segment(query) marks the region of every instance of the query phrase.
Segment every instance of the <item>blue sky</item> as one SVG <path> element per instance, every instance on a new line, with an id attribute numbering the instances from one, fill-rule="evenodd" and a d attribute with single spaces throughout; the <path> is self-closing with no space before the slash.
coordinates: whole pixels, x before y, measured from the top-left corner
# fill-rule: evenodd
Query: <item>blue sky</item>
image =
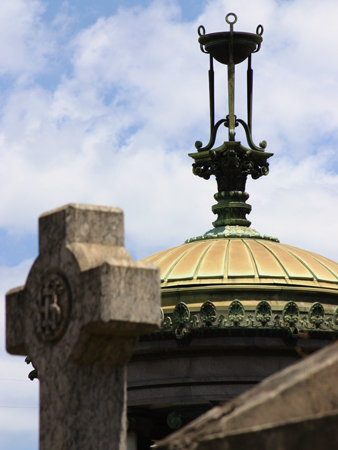
<path id="1" fill-rule="evenodd" d="M 4 349 L 4 294 L 11 288 L 23 284 L 37 252 L 37 218 L 43 212 L 71 202 L 119 206 L 125 211 L 126 247 L 135 259 L 181 243 L 187 238 L 206 232 L 214 219 L 211 211 L 216 185 L 214 180 L 205 181 L 191 175 L 191 161 L 187 154 L 194 151 L 194 141 L 208 141 L 208 93 L 207 80 L 208 58 L 199 51 L 197 28 L 202 23 L 208 32 L 226 30 L 224 18 L 228 12 L 236 12 L 239 19 L 234 29 L 255 32 L 258 23 L 264 25 L 262 49 L 253 58 L 254 80 L 254 102 L 253 133 L 255 142 L 268 141 L 267 151 L 274 152 L 269 176 L 257 181 L 248 180 L 247 187 L 250 197 L 252 227 L 262 233 L 276 236 L 283 242 L 338 260 L 338 241 L 335 230 L 338 219 L 338 97 L 337 27 L 338 3 L 334 0 L 252 0 L 176 0 L 140 1 L 74 0 L 70 1 L 12 0 L 0 5 L 0 291 L 0 328 L 0 449 L 31 450 L 38 448 L 38 383 L 27 380 L 29 370 L 22 358 L 7 355 Z M 224 116 L 226 76 L 224 68 L 216 66 L 216 101 L 217 117 Z M 238 66 L 236 86 L 236 114 L 245 119 L 245 70 Z"/>

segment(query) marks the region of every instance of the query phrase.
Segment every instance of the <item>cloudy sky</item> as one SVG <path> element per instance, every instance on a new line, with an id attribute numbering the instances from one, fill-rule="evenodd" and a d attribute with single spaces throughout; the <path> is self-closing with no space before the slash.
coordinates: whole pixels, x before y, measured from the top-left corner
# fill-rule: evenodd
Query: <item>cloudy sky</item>
<path id="1" fill-rule="evenodd" d="M 191 161 L 187 154 L 194 151 L 195 140 L 208 141 L 208 57 L 201 53 L 197 41 L 197 27 L 202 23 L 208 32 L 227 30 L 223 17 L 230 11 L 238 14 L 237 30 L 255 32 L 258 23 L 264 26 L 262 49 L 253 57 L 254 79 L 254 110 L 253 129 L 254 141 L 268 140 L 267 150 L 275 154 L 270 163 L 270 175 L 257 181 L 248 180 L 247 186 L 253 211 L 249 217 L 255 230 L 278 237 L 280 241 L 319 253 L 334 260 L 338 260 L 338 241 L 336 229 L 338 220 L 338 27 L 338 2 L 334 0 L 208 0 L 95 0 L 13 0 L 0 3 L 0 328 L 0 448 L 15 450 L 38 450 L 38 383 L 27 380 L 29 369 L 22 358 L 7 355 L 4 349 L 4 293 L 11 288 L 23 284 L 37 252 L 37 218 L 43 212 L 71 202 L 118 206 L 125 210 L 126 247 L 136 260 L 162 249 L 181 244 L 187 238 L 206 232 L 214 219 L 211 209 L 216 185 L 214 180 L 205 181 L 191 174 Z M 226 114 L 226 68 L 216 65 L 217 119 Z M 245 67 L 238 66 L 236 88 L 236 115 L 245 119 Z"/>

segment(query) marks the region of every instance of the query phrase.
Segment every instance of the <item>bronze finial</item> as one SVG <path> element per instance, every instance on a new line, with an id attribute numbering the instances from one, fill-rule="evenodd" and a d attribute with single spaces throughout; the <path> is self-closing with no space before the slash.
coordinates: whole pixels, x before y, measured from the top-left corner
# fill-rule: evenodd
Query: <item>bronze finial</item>
<path id="1" fill-rule="evenodd" d="M 233 12 L 226 15 L 225 20 L 230 27 L 230 31 L 206 34 L 204 26 L 198 27 L 199 42 L 202 52 L 209 54 L 210 65 L 209 72 L 210 139 L 207 145 L 203 146 L 202 142 L 198 141 L 194 144 L 198 152 L 189 154 L 195 161 L 193 165 L 193 173 L 205 179 L 209 179 L 211 175 L 215 175 L 219 191 L 214 195 L 218 203 L 212 207 L 213 212 L 219 216 L 213 224 L 216 228 L 234 226 L 249 227 L 251 223 L 245 216 L 251 212 L 251 206 L 244 202 L 250 197 L 245 191 L 246 178 L 249 174 L 254 180 L 269 173 L 269 166 L 267 159 L 273 154 L 265 152 L 267 144 L 264 140 L 258 146 L 254 144 L 252 137 L 252 108 L 253 74 L 251 63 L 251 54 L 259 51 L 262 42 L 263 26 L 259 24 L 255 33 L 239 32 L 233 30 L 237 20 L 237 16 Z M 228 84 L 228 114 L 215 123 L 214 60 L 227 66 Z M 235 116 L 235 66 L 241 63 L 248 58 L 247 81 L 247 122 Z M 219 147 L 213 149 L 218 131 L 222 124 L 228 129 L 228 140 Z M 240 142 L 235 140 L 236 133 L 235 129 L 240 124 L 245 131 L 248 148 L 243 146 Z"/>

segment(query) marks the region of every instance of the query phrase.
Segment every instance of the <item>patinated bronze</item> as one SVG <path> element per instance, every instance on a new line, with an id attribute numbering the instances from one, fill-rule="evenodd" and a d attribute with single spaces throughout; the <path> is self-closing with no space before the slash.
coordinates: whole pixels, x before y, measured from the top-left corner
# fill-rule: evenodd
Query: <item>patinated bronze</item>
<path id="1" fill-rule="evenodd" d="M 249 196 L 245 191 L 246 178 L 249 174 L 254 180 L 269 173 L 269 165 L 267 160 L 272 154 L 264 151 L 267 145 L 266 141 L 262 141 L 258 146 L 254 144 L 252 137 L 252 108 L 253 86 L 253 71 L 251 65 L 251 54 L 259 51 L 262 41 L 263 27 L 259 24 L 255 33 L 235 32 L 233 29 L 238 17 L 233 13 L 228 13 L 225 19 L 230 26 L 230 31 L 206 34 L 203 26 L 198 27 L 199 41 L 202 52 L 209 54 L 210 59 L 209 78 L 210 136 L 208 144 L 204 147 L 201 141 L 196 141 L 195 146 L 198 152 L 189 154 L 195 161 L 193 165 L 193 173 L 205 179 L 209 179 L 211 175 L 215 175 L 219 191 L 214 195 L 218 203 L 212 207 L 212 211 L 219 216 L 213 224 L 216 228 L 234 226 L 250 226 L 250 222 L 246 218 L 246 214 L 250 214 L 251 206 L 245 203 Z M 228 73 L 228 115 L 215 123 L 214 78 L 214 59 L 220 63 L 227 65 Z M 247 122 L 235 116 L 235 65 L 244 61 L 248 58 L 247 81 Z M 228 140 L 218 147 L 213 148 L 221 124 L 228 128 Z M 248 147 L 243 146 L 240 142 L 235 140 L 236 133 L 235 129 L 238 125 L 242 125 L 245 131 Z"/>

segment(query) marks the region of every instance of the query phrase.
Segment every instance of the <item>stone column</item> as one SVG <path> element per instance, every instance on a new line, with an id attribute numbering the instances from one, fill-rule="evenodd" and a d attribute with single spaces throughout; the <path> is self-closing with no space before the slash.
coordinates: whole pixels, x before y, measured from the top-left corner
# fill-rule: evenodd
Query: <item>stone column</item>
<path id="1" fill-rule="evenodd" d="M 93 450 L 124 449 L 126 434 L 126 365 L 132 353 L 138 336 L 153 331 L 159 326 L 160 284 L 158 267 L 133 261 L 124 246 L 123 212 L 116 208 L 71 204 L 42 215 L 39 220 L 39 255 L 32 267 L 25 286 L 10 291 L 6 298 L 7 349 L 9 353 L 30 356 L 38 369 L 40 384 L 40 450 Z"/>

